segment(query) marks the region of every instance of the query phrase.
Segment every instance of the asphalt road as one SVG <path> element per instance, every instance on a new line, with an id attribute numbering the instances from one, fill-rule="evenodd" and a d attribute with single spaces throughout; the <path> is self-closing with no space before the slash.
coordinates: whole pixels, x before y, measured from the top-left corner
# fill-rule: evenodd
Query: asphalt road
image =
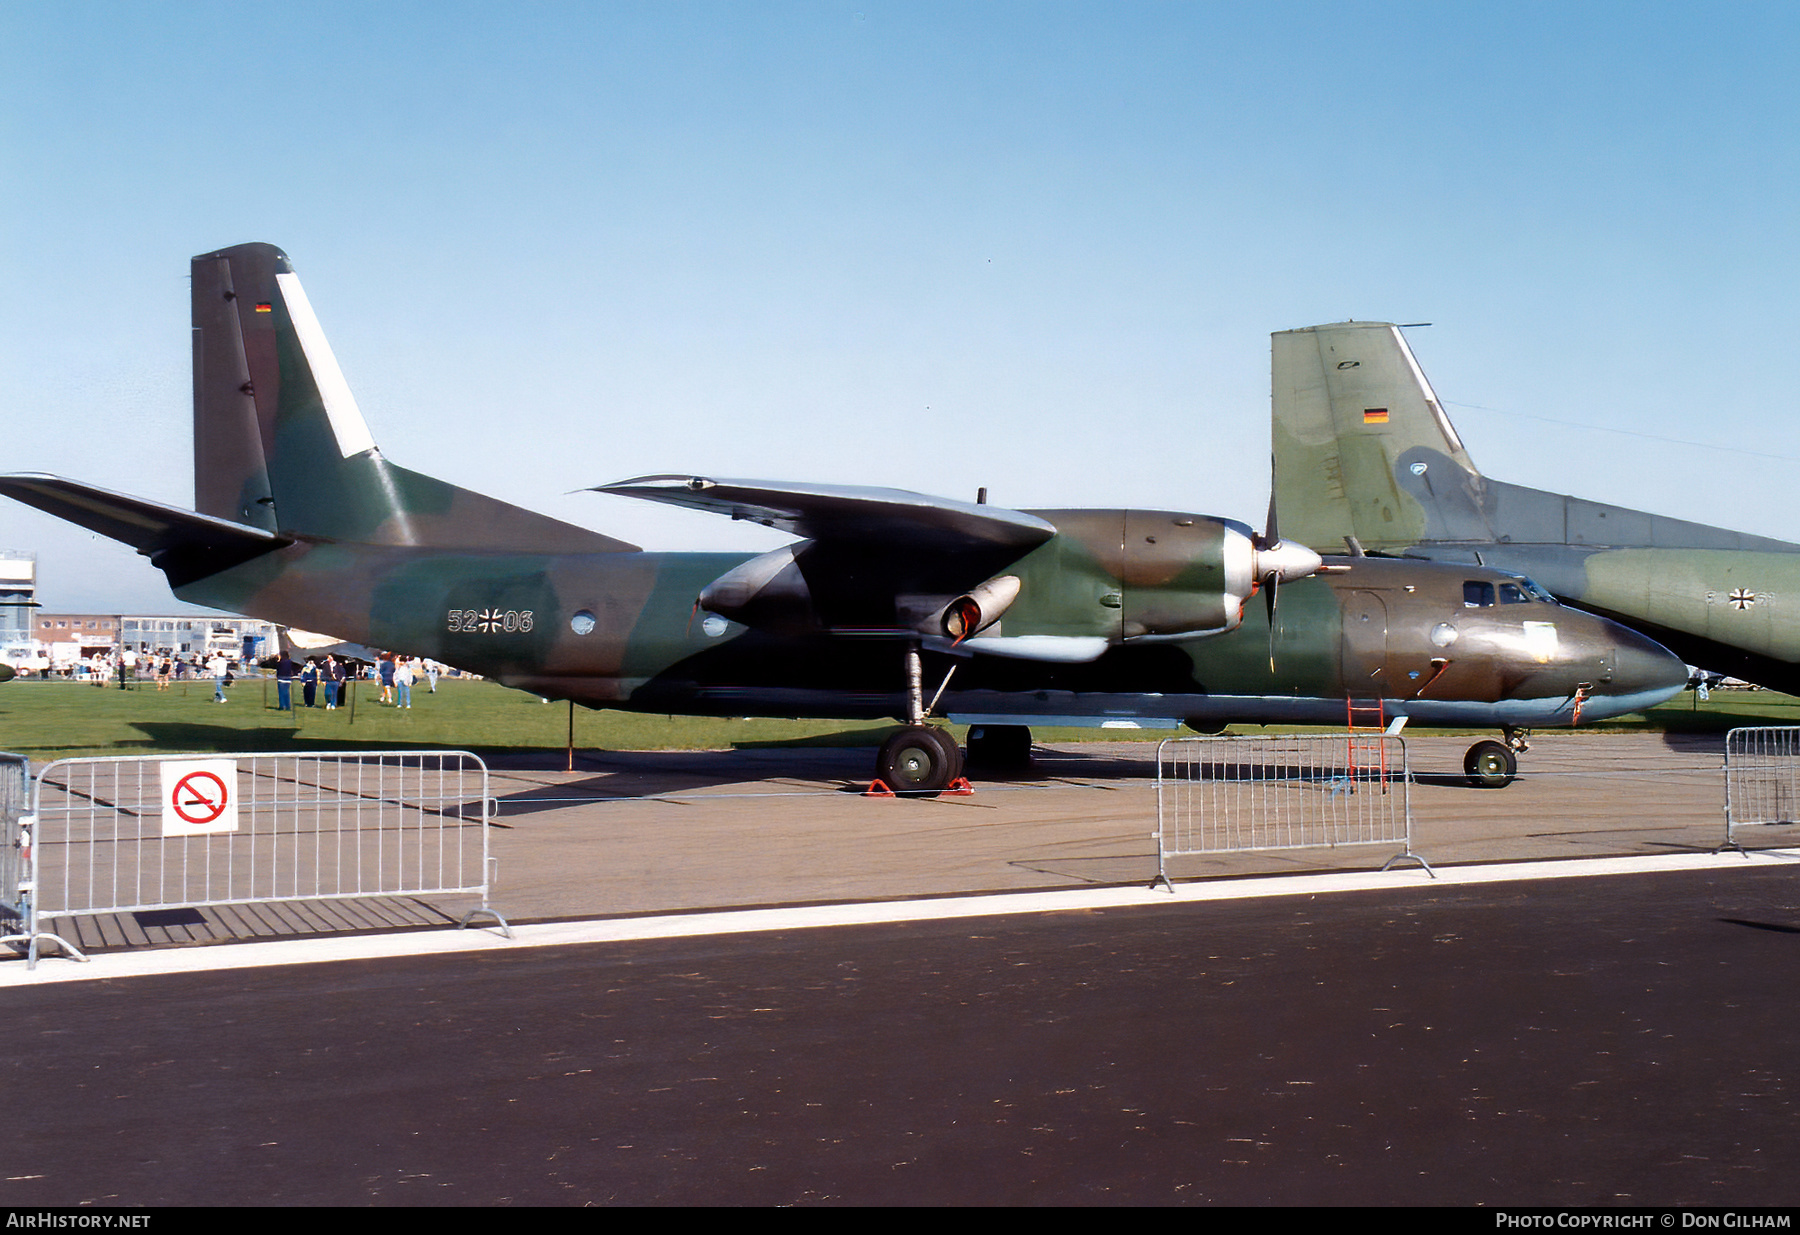
<path id="1" fill-rule="evenodd" d="M 1736 873 L 1620 876 L 1429 893 L 1365 894 L 379 961 L 66 985 L 10 992 L 5 1197 L 10 1205 L 401 1204 L 1786 1204 L 1794 1198 L 1796 1031 L 1787 996 L 1800 978 L 1800 889 L 1787 868 Z"/>

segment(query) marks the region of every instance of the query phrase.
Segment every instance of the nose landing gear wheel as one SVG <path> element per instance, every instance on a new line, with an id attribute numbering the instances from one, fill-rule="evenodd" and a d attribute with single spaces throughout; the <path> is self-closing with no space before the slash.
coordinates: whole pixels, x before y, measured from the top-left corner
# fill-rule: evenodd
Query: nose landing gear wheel
<path id="1" fill-rule="evenodd" d="M 930 726 L 909 726 L 890 737 L 882 746 L 877 761 L 877 777 L 896 793 L 918 796 L 934 796 L 950 786 L 961 773 L 963 763 L 962 754 L 955 741 L 947 732 Z"/>
<path id="2" fill-rule="evenodd" d="M 1470 785 L 1479 788 L 1503 788 L 1510 784 L 1516 776 L 1517 762 L 1514 752 L 1501 742 L 1489 740 L 1476 743 L 1465 753 L 1464 770 Z"/>

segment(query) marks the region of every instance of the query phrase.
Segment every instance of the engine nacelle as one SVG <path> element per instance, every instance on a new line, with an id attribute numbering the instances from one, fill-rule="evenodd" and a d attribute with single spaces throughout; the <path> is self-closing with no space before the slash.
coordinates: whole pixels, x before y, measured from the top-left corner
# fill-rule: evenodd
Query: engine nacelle
<path id="1" fill-rule="evenodd" d="M 796 545 L 787 545 L 746 561 L 709 583 L 699 594 L 699 607 L 741 624 L 777 634 L 796 635 L 816 632 L 820 627 L 812 593 L 795 559 Z"/>
<path id="2" fill-rule="evenodd" d="M 1227 632 L 1241 625 L 1244 605 L 1260 585 L 1302 579 L 1322 565 L 1318 555 L 1300 545 L 1267 540 L 1242 523 L 1180 512 L 1115 511 L 1046 512 L 1072 544 L 1065 559 L 1041 580 L 1033 576 L 1030 624 L 1046 604 L 1054 610 L 1090 586 L 1099 588 L 1099 612 L 1116 611 L 1116 625 L 1079 632 L 1114 639 L 1182 639 Z M 700 607 L 746 626 L 776 635 L 803 636 L 833 631 L 906 633 L 961 642 L 991 628 L 1021 597 L 1028 571 L 996 576 L 954 599 L 913 590 L 905 563 L 874 561 L 840 547 L 801 541 L 745 561 L 706 585 L 699 596 Z"/>
<path id="3" fill-rule="evenodd" d="M 1306 547 L 1277 540 L 1270 542 L 1238 521 L 1174 512 L 1124 511 L 1124 534 L 1118 572 L 1123 587 L 1120 599 L 1122 635 L 1126 638 L 1178 638 L 1229 632 L 1241 625 L 1244 605 L 1260 585 L 1301 579 L 1317 570 L 1322 560 Z"/>
<path id="4" fill-rule="evenodd" d="M 1016 576 L 1004 575 L 989 580 L 943 607 L 930 623 L 927 633 L 947 636 L 958 642 L 994 625 L 1019 596 L 1023 582 Z"/>

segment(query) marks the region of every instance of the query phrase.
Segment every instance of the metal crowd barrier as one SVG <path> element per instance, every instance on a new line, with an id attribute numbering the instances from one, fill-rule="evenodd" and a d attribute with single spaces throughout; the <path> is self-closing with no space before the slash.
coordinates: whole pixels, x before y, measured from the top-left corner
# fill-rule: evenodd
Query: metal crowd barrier
<path id="1" fill-rule="evenodd" d="M 1725 839 L 1722 848 L 1743 849 L 1736 829 L 1747 826 L 1789 824 L 1800 822 L 1800 727 L 1747 727 L 1730 730 L 1726 735 L 1725 772 Z"/>
<path id="2" fill-rule="evenodd" d="M 1157 793 L 1158 882 L 1169 887 L 1168 858 L 1179 855 L 1394 843 L 1403 847 L 1382 869 L 1404 859 L 1417 862 L 1431 874 L 1429 864 L 1412 851 L 1411 783 L 1404 740 L 1397 736 L 1360 734 L 1176 738 L 1164 740 L 1158 746 Z"/>
<path id="3" fill-rule="evenodd" d="M 171 908 L 410 895 L 475 894 L 481 903 L 461 920 L 491 917 L 510 938 L 507 923 L 489 904 L 491 860 L 487 825 L 492 813 L 486 765 L 470 752 L 389 751 L 83 758 L 60 760 L 41 767 L 34 781 L 30 815 L 21 822 L 31 835 L 23 916 L 32 966 L 41 942 L 53 941 L 78 958 L 75 948 L 41 928 L 46 919 Z"/>
<path id="4" fill-rule="evenodd" d="M 25 940 L 21 931 L 28 914 L 27 898 L 31 892 L 28 869 L 31 840 L 29 827 L 25 823 L 29 805 L 29 761 L 22 755 L 0 751 L 0 914 L 5 920 L 0 926 L 0 943 Z"/>

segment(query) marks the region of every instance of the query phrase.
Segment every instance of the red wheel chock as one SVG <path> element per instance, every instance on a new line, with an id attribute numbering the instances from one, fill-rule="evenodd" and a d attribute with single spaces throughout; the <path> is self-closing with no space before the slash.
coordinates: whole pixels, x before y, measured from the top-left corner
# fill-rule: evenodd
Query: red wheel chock
<path id="1" fill-rule="evenodd" d="M 975 791 L 971 783 L 964 777 L 958 777 L 947 787 L 939 792 L 938 796 L 973 796 Z M 880 798 L 895 798 L 899 796 L 880 779 L 874 779 L 861 796 Z"/>

